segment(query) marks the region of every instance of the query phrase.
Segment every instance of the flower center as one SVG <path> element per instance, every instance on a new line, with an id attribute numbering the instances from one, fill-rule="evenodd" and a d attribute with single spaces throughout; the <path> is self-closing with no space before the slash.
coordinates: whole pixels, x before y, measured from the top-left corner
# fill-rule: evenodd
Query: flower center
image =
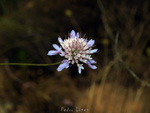
<path id="1" fill-rule="evenodd" d="M 74 57 L 78 52 L 78 50 L 74 50 L 74 52 L 73 50 L 71 55 Z"/>
<path id="2" fill-rule="evenodd" d="M 78 51 L 79 50 L 74 50 L 73 53 L 77 53 Z"/>

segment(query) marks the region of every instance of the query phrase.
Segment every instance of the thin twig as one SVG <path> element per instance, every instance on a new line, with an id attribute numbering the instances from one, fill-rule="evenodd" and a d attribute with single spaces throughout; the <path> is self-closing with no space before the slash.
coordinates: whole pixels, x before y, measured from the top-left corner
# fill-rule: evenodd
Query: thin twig
<path id="1" fill-rule="evenodd" d="M 146 82 L 147 81 L 142 80 L 136 75 L 134 71 L 129 68 L 122 58 L 118 50 L 118 43 L 119 33 L 117 33 L 116 37 L 113 36 L 112 31 L 112 30 L 109 25 L 107 20 L 106 13 L 105 9 L 101 0 L 97 0 L 98 5 L 100 10 L 102 14 L 102 19 L 104 26 L 105 29 L 108 34 L 113 42 L 114 42 L 115 47 L 114 48 L 116 53 L 115 53 L 119 60 L 124 66 L 133 77 L 137 80 L 149 87 L 150 87 L 150 83 Z"/>
<path id="2" fill-rule="evenodd" d="M 102 14 L 102 19 L 104 26 L 104 27 L 106 31 L 110 37 L 112 41 L 114 41 L 114 37 L 112 33 L 112 31 L 109 25 L 107 20 L 106 13 L 105 9 L 101 0 L 97 0 L 98 5 L 100 10 Z"/>
<path id="3" fill-rule="evenodd" d="M 150 87 L 150 83 L 147 82 L 141 79 L 136 75 L 134 71 L 130 69 L 128 65 L 125 63 L 120 54 L 118 50 L 118 43 L 119 35 L 118 32 L 115 38 L 115 47 L 116 53 L 119 59 L 119 60 L 124 66 L 128 71 L 134 78 L 142 83 L 146 86 Z"/>

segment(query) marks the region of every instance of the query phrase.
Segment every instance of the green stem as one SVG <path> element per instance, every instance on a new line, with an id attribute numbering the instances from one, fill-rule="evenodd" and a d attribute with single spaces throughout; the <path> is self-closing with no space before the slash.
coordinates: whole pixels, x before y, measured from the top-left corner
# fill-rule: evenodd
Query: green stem
<path id="1" fill-rule="evenodd" d="M 61 64 L 61 62 L 56 62 L 58 63 L 45 64 L 38 64 L 24 63 L 0 63 L 0 66 L 10 65 L 17 66 L 48 66 Z"/>

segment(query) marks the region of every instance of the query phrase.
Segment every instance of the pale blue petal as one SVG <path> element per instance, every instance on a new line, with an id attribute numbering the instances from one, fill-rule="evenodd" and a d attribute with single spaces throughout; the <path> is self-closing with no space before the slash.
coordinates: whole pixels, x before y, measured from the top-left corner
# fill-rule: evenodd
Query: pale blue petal
<path id="1" fill-rule="evenodd" d="M 98 49 L 94 49 L 89 52 L 91 53 L 95 53 L 99 50 Z"/>
<path id="2" fill-rule="evenodd" d="M 61 45 L 63 42 L 62 38 L 60 37 L 58 37 L 58 40 Z"/>
<path id="3" fill-rule="evenodd" d="M 92 69 L 96 69 L 98 68 L 94 65 L 90 65 L 92 64 L 88 61 L 87 63 L 90 68 Z"/>
<path id="4" fill-rule="evenodd" d="M 68 60 L 63 60 L 62 63 L 66 63 L 67 61 Z"/>
<path id="5" fill-rule="evenodd" d="M 81 71 L 84 69 L 83 64 L 80 64 L 78 68 L 78 73 L 81 74 Z"/>
<path id="6" fill-rule="evenodd" d="M 94 60 L 89 60 L 91 64 L 96 64 L 96 61 Z"/>
<path id="7" fill-rule="evenodd" d="M 53 46 L 58 52 L 60 49 L 60 48 L 57 44 L 53 44 Z"/>
<path id="8" fill-rule="evenodd" d="M 51 50 L 50 50 L 47 55 L 53 56 L 51 55 L 56 55 L 61 51 Z"/>
<path id="9" fill-rule="evenodd" d="M 76 35 L 76 38 L 79 38 L 79 31 Z"/>
<path id="10" fill-rule="evenodd" d="M 69 68 L 68 67 L 69 64 L 67 62 L 63 62 L 65 63 L 60 64 L 58 68 L 57 67 L 57 71 L 61 71 L 65 68 Z"/>
<path id="11" fill-rule="evenodd" d="M 78 73 L 81 74 L 81 68 L 78 68 Z"/>
<path id="12" fill-rule="evenodd" d="M 68 65 L 64 68 L 68 68 L 69 66 L 68 62 L 66 61 L 68 60 L 63 60 L 62 63 L 67 63 Z"/>
<path id="13" fill-rule="evenodd" d="M 81 74 L 81 70 L 85 69 L 83 68 L 85 67 L 79 67 L 78 69 L 78 73 Z"/>
<path id="14" fill-rule="evenodd" d="M 97 69 L 98 68 L 94 65 L 93 64 L 91 68 L 93 69 Z"/>
<path id="15" fill-rule="evenodd" d="M 67 64 L 65 68 L 67 68 L 65 69 L 69 68 L 69 64 Z"/>
<path id="16" fill-rule="evenodd" d="M 72 38 L 75 38 L 75 31 L 73 29 L 70 34 L 71 39 Z"/>
<path id="17" fill-rule="evenodd" d="M 95 41 L 91 39 L 92 40 L 89 40 L 87 44 L 89 48 L 90 47 L 93 46 L 95 42 Z"/>

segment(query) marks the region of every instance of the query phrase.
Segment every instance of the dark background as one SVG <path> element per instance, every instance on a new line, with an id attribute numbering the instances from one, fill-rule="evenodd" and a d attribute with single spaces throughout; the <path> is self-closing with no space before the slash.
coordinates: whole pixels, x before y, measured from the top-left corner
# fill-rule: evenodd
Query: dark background
<path id="1" fill-rule="evenodd" d="M 53 49 L 52 44 L 54 43 L 58 44 L 58 36 L 61 36 L 63 40 L 68 37 L 68 33 L 73 29 L 78 32 L 80 32 L 82 37 L 85 33 L 88 39 L 94 39 L 96 47 L 100 51 L 92 56 L 97 62 L 98 70 L 93 70 L 86 66 L 81 75 L 78 74 L 77 67 L 73 66 L 60 72 L 56 70 L 58 65 L 54 66 L 41 67 L 17 66 L 0 66 L 0 113 L 61 113 L 61 107 L 75 109 L 76 106 L 83 109 L 88 109 L 88 113 L 150 113 L 150 51 L 150 0 L 96 0 L 17 0 L 0 0 L 0 62 L 5 63 L 10 62 L 43 64 L 59 62 L 64 59 L 58 55 L 49 57 L 47 54 L 49 50 Z M 115 43 L 118 35 L 118 43 Z"/>

